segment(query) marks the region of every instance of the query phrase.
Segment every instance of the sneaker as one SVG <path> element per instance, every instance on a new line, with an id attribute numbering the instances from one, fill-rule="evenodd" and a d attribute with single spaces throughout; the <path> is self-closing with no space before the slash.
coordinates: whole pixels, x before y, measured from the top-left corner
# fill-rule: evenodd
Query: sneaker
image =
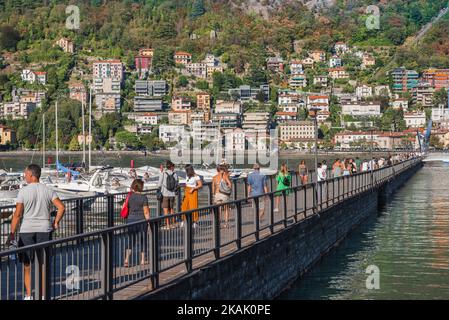
<path id="1" fill-rule="evenodd" d="M 25 296 L 23 300 L 33 300 L 33 297 L 31 296 Z"/>
<path id="2" fill-rule="evenodd" d="M 273 212 L 274 211 L 275 212 L 279 212 L 279 209 L 278 208 L 274 208 Z"/>
<path id="3" fill-rule="evenodd" d="M 198 224 L 197 223 L 193 223 L 193 227 L 195 230 L 198 226 Z"/>
<path id="4" fill-rule="evenodd" d="M 180 228 L 183 228 L 184 226 L 184 221 L 182 221 L 180 225 Z"/>

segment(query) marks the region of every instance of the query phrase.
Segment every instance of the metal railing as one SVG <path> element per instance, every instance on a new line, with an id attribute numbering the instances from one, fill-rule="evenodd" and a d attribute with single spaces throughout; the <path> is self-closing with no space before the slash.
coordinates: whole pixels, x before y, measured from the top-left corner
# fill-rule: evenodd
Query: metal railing
<path id="1" fill-rule="evenodd" d="M 118 193 L 120 194 L 99 195 L 88 197 L 82 197 L 62 200 L 66 207 L 66 211 L 63 219 L 60 224 L 60 228 L 53 233 L 53 239 L 59 239 L 94 231 L 101 230 L 106 228 L 124 224 L 127 222 L 120 217 L 120 210 L 128 193 Z M 14 204 L 6 206 L 0 206 L 0 251 L 6 249 L 4 245 L 10 232 L 12 216 L 15 208 Z M 247 190 L 247 178 L 237 178 L 231 180 L 233 184 L 231 199 L 236 200 L 248 197 Z M 157 200 L 157 191 L 155 189 L 142 192 L 147 196 L 149 202 L 150 212 L 152 218 L 160 216 L 162 211 L 160 201 Z M 211 182 L 203 183 L 203 188 L 199 190 L 199 206 L 203 207 L 212 205 L 212 193 Z M 180 212 L 183 195 L 183 188 L 180 189 L 175 199 L 176 212 Z M 268 180 L 267 186 L 269 191 L 273 190 L 277 187 L 275 175 L 267 176 Z M 293 185 L 301 185 L 297 173 L 292 172 L 293 178 Z M 54 208 L 53 217 L 56 215 L 56 208 Z M 313 180 L 314 174 L 311 173 Z"/>
<path id="2" fill-rule="evenodd" d="M 349 176 L 343 176 L 280 191 L 271 190 L 262 196 L 233 200 L 225 204 L 208 206 L 167 216 L 156 217 L 146 221 L 109 227 L 102 230 L 85 233 L 0 253 L 0 300 L 22 299 L 24 295 L 24 269 L 20 259 L 25 253 L 34 258 L 30 265 L 32 277 L 32 293 L 35 299 L 122 299 L 134 297 L 136 290 L 142 293 L 149 292 L 178 277 L 234 251 L 238 250 L 336 204 L 353 196 L 380 186 L 405 170 L 415 165 L 421 159 L 411 159 L 390 167 L 360 173 Z M 167 226 L 167 219 L 171 220 L 172 229 Z"/>

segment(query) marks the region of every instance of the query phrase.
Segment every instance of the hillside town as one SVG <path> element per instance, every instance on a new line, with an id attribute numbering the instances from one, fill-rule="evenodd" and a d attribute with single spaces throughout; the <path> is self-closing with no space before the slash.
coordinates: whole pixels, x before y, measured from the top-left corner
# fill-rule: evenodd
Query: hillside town
<path id="1" fill-rule="evenodd" d="M 266 83 L 254 85 L 229 80 L 229 72 L 223 57 L 208 53 L 202 59 L 194 58 L 190 52 L 175 51 L 172 56 L 162 57 L 174 63 L 174 77 L 164 79 L 154 72 L 154 48 L 143 48 L 135 52 L 133 68 L 126 68 L 123 60 L 89 57 L 84 69 L 74 65 L 70 71 L 70 79 L 66 84 L 69 92 L 62 98 L 78 101 L 84 109 L 90 102 L 94 109 L 93 116 L 97 121 L 107 114 L 120 114 L 124 122 L 122 135 L 110 136 L 106 146 L 96 147 L 110 149 L 136 148 L 144 134 L 153 137 L 150 149 L 169 148 L 177 144 L 180 138 L 190 134 L 204 146 L 219 139 L 217 131 L 226 136 L 226 148 L 237 151 L 253 148 L 266 151 L 270 129 L 277 129 L 281 149 L 313 150 L 317 141 L 320 149 L 420 149 L 420 140 L 430 120 L 433 124 L 431 144 L 435 147 L 443 148 L 449 146 L 449 110 L 447 100 L 447 89 L 449 85 L 449 69 L 428 69 L 421 73 L 401 67 L 387 71 L 388 82 L 368 83 L 359 80 L 359 73 L 373 72 L 377 69 L 376 58 L 377 52 L 368 52 L 338 41 L 329 52 L 318 50 L 303 50 L 295 46 L 295 58 L 286 61 L 279 55 L 274 54 L 266 59 L 264 70 L 268 75 Z M 13 87 L 8 98 L 4 97 L 0 105 L 0 117 L 5 120 L 27 119 L 35 111 L 42 107 L 48 88 L 48 75 L 44 68 L 29 66 L 18 71 L 23 87 Z M 14 130 L 2 125 L 1 145 L 19 147 Z M 53 44 L 67 55 L 74 55 L 77 49 L 70 39 L 62 37 Z M 86 139 L 79 134 L 72 149 L 78 149 Z M 223 86 L 222 82 L 236 82 L 236 87 Z M 318 131 L 318 139 L 315 139 L 315 124 Z"/>

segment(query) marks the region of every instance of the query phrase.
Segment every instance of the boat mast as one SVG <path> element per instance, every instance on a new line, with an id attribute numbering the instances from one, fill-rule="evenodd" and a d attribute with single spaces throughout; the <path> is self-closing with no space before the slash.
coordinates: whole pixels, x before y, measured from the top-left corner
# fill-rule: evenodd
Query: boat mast
<path id="1" fill-rule="evenodd" d="M 59 152 L 58 135 L 58 101 L 56 101 L 55 106 L 55 117 L 56 135 L 56 162 L 58 165 L 59 161 Z M 58 167 L 56 164 L 57 170 L 56 169 L 58 175 Z"/>
<path id="2" fill-rule="evenodd" d="M 44 114 L 43 112 L 42 117 L 43 134 L 42 143 L 42 167 L 45 168 L 45 112 Z"/>
<path id="3" fill-rule="evenodd" d="M 89 143 L 88 148 L 88 172 L 90 172 L 91 168 L 91 151 L 92 133 L 92 86 L 90 86 L 89 103 L 89 134 L 88 138 Z"/>
<path id="4" fill-rule="evenodd" d="M 81 109 L 82 113 L 82 124 L 83 146 L 83 166 L 85 166 L 86 162 L 86 153 L 85 142 L 86 137 L 85 132 L 85 127 L 84 110 L 84 100 L 82 100 L 82 105 Z"/>

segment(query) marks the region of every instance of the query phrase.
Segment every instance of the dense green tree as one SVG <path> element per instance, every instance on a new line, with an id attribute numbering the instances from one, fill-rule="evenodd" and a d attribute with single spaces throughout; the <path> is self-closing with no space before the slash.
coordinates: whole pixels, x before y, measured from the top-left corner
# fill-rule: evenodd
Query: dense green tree
<path id="1" fill-rule="evenodd" d="M 14 51 L 20 39 L 20 35 L 18 31 L 16 30 L 11 26 L 4 25 L 6 26 L 0 26 L 0 50 L 9 50 Z"/>

